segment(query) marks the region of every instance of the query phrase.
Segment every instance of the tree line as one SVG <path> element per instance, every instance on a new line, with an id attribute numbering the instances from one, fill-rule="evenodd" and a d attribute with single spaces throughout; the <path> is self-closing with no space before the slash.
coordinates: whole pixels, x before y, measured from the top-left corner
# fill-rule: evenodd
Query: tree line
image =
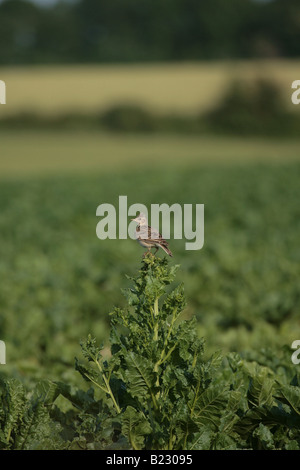
<path id="1" fill-rule="evenodd" d="M 264 57 L 300 57 L 300 0 L 275 0 L 271 1 L 245 0 L 80 0 L 73 3 L 62 1 L 51 7 L 38 6 L 27 0 L 5 0 L 0 5 L 0 64 L 53 63 L 91 63 L 167 61 L 225 59 Z"/>

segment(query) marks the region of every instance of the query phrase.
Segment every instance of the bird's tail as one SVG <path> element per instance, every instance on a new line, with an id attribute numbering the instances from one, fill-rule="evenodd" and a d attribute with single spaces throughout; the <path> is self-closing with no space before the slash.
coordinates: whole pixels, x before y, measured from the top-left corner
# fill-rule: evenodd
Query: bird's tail
<path id="1" fill-rule="evenodd" d="M 171 251 L 166 245 L 160 244 L 160 247 L 171 257 L 173 257 L 173 255 Z"/>

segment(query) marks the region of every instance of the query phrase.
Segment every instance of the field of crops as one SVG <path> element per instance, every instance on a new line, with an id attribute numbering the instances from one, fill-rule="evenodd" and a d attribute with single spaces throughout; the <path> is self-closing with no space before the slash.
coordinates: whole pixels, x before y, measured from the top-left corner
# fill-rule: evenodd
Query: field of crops
<path id="1" fill-rule="evenodd" d="M 287 108 L 295 112 L 290 99 L 292 82 L 297 79 L 300 61 L 294 60 L 257 61 L 223 61 L 198 63 L 118 65 L 80 66 L 43 66 L 15 68 L 16 67 L 0 67 L 0 76 L 9 86 L 7 92 L 7 100 L 9 104 L 5 109 L 6 115 L 24 112 L 36 112 L 43 115 L 80 111 L 86 113 L 101 111 L 114 105 L 122 103 L 136 104 L 156 112 L 184 114 L 202 113 L 216 105 L 225 93 L 228 86 L 235 80 L 252 80 L 258 78 L 263 78 L 280 85 Z"/>
<path id="2" fill-rule="evenodd" d="M 116 446 L 135 447 L 131 441 L 126 441 L 126 431 L 136 392 L 132 394 L 120 428 L 111 428 L 111 419 L 98 413 L 90 391 L 84 396 L 89 386 L 74 367 L 74 357 L 81 357 L 80 341 L 90 334 L 105 345 L 104 356 L 110 356 L 111 312 L 114 306 L 125 307 L 127 303 L 120 290 L 132 285 L 126 275 L 136 276 L 140 268 L 143 249 L 133 240 L 99 240 L 96 235 L 96 207 L 105 201 L 117 205 L 119 195 L 128 195 L 128 203 L 201 203 L 205 204 L 205 244 L 201 251 L 185 251 L 183 240 L 170 240 L 174 256 L 169 265 L 180 264 L 174 286 L 183 281 L 187 305 L 183 312 L 183 319 L 197 318 L 193 330 L 199 338 L 205 337 L 205 358 L 221 350 L 223 355 L 233 351 L 240 355 L 260 397 L 254 400 L 257 407 L 234 429 L 233 424 L 245 409 L 246 388 L 243 397 L 236 399 L 245 385 L 243 371 L 239 377 L 240 384 L 225 406 L 232 432 L 227 442 L 220 430 L 223 419 L 212 403 L 213 427 L 209 425 L 210 416 L 197 421 L 191 435 L 174 437 L 174 448 L 297 448 L 300 442 L 297 432 L 299 409 L 299 366 L 291 362 L 291 343 L 300 338 L 299 310 L 300 306 L 300 246 L 299 188 L 300 168 L 296 142 L 269 143 L 248 141 L 251 150 L 243 149 L 242 142 L 227 143 L 185 139 L 168 150 L 171 137 L 159 137 L 166 147 L 159 147 L 168 157 L 159 165 L 154 142 L 151 150 L 146 137 L 137 137 L 135 153 L 125 140 L 134 141 L 134 137 L 116 137 L 109 142 L 109 136 L 103 137 L 107 144 L 100 159 L 81 174 L 80 158 L 89 160 L 91 152 L 84 149 L 88 136 L 69 136 L 68 148 L 74 144 L 74 167 L 70 156 L 56 173 L 30 176 L 35 163 L 40 171 L 47 160 L 38 163 L 38 148 L 43 148 L 43 139 L 55 139 L 52 135 L 25 136 L 22 155 L 22 140 L 13 140 L 11 134 L 4 134 L 6 149 L 13 148 L 10 159 L 0 163 L 7 178 L 0 182 L 0 267 L 2 281 L 0 285 L 0 338 L 6 342 L 7 364 L 1 367 L 1 376 L 13 380 L 2 397 L 3 410 L 0 415 L 6 433 L 0 435 L 2 448 L 39 448 L 72 447 L 104 448 L 114 442 Z M 50 418 L 36 416 L 32 402 L 37 392 L 54 410 Z M 40 431 L 40 440 L 28 430 L 29 416 L 41 421 L 45 434 Z M 145 441 L 145 446 L 170 447 L 152 431 L 153 441 Z M 109 165 L 107 156 L 115 154 L 118 147 L 120 151 L 120 164 Z M 137 437 L 137 448 L 143 448 L 145 436 L 149 434 L 149 425 L 145 423 L 145 434 Z M 6 400 L 10 393 L 19 404 L 19 412 Z M 279 396 L 284 398 L 272 419 L 270 414 Z M 228 379 L 230 366 L 222 365 L 222 380 Z M 50 437 L 61 425 L 64 430 L 59 440 Z M 287 388 L 285 394 L 274 385 L 279 379 Z M 40 378 L 45 381 L 32 396 L 33 387 Z M 60 392 L 49 385 L 49 381 L 60 382 Z M 233 157 L 222 161 L 221 148 Z M 62 141 L 67 135 L 57 135 L 60 150 Z M 29 151 L 28 142 L 35 147 L 35 155 Z M 152 151 L 155 166 L 148 162 Z M 239 148 L 244 158 L 237 162 Z M 75 407 L 81 395 L 83 406 Z M 10 412 L 12 426 L 5 421 Z M 90 135 L 91 142 L 95 141 L 102 138 Z M 11 177 L 16 168 L 20 170 L 18 176 Z M 283 159 L 269 157 L 281 153 Z M 269 154 L 264 161 L 257 156 Z M 286 426 L 288 413 L 292 420 Z M 172 150 L 176 156 L 173 165 Z M 139 401 L 138 410 L 144 405 Z"/>
<path id="3" fill-rule="evenodd" d="M 100 132 L 52 132 L 18 131 L 17 135 L 14 131 L 1 131 L 1 139 L 3 150 L 0 160 L 0 173 L 3 178 L 22 178 L 56 175 L 69 175 L 114 172 L 118 173 L 127 169 L 150 169 L 158 165 L 161 169 L 160 173 L 162 178 L 164 173 L 169 171 L 169 166 L 179 169 L 188 165 L 215 165 L 230 166 L 235 163 L 241 166 L 259 162 L 268 163 L 292 162 L 299 160 L 299 140 L 230 137 L 222 136 L 183 136 L 159 134 L 153 135 L 112 134 Z"/>

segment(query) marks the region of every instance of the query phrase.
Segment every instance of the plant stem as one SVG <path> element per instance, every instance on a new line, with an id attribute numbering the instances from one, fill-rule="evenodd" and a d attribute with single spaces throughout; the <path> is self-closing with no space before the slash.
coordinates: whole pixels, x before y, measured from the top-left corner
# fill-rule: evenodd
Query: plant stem
<path id="1" fill-rule="evenodd" d="M 158 296 L 155 300 L 154 305 L 154 319 L 156 320 L 154 324 L 154 341 L 158 341 L 158 322 L 157 318 L 159 313 L 158 302 Z"/>
<path id="2" fill-rule="evenodd" d="M 106 388 L 107 393 L 109 394 L 112 400 L 118 414 L 122 411 L 121 410 L 115 399 L 115 398 L 109 384 L 109 382 L 106 377 L 102 367 L 98 360 L 96 360 L 96 363 L 102 375 Z"/>
<path id="3" fill-rule="evenodd" d="M 172 442 L 173 437 L 172 432 L 172 427 L 170 430 L 169 442 L 168 443 L 168 449 L 166 450 L 172 450 L 173 447 Z"/>
<path id="4" fill-rule="evenodd" d="M 168 352 L 168 354 L 166 354 L 166 349 L 169 338 L 173 329 L 174 324 L 178 317 L 179 316 L 175 314 L 177 313 L 177 308 L 175 308 L 172 317 L 171 324 L 170 324 L 167 336 L 164 342 L 163 349 L 160 356 L 159 360 L 158 360 L 156 365 L 157 367 L 163 363 L 170 355 L 177 345 L 177 342 Z"/>
<path id="5" fill-rule="evenodd" d="M 197 384 L 196 390 L 195 391 L 194 398 L 192 406 L 190 410 L 190 415 L 192 418 L 194 411 L 194 410 L 198 396 L 200 388 L 200 379 Z"/>
<path id="6" fill-rule="evenodd" d="M 11 430 L 12 432 L 12 427 L 11 426 L 8 430 L 7 435 L 7 437 L 6 440 L 8 444 L 10 440 Z"/>
<path id="7" fill-rule="evenodd" d="M 186 450 L 187 443 L 188 431 L 188 426 L 187 426 L 185 435 L 184 440 L 183 446 L 183 450 Z"/>
<path id="8" fill-rule="evenodd" d="M 154 326 L 154 336 L 153 338 L 157 343 L 158 339 L 158 323 L 159 307 L 158 302 L 159 298 L 157 296 L 154 303 L 154 317 L 155 321 Z M 156 388 L 160 386 L 158 370 L 159 365 L 158 361 L 154 366 L 154 371 L 157 375 L 156 384 L 155 382 Z M 158 391 L 155 396 L 154 398 L 156 405 L 160 396 L 160 391 Z M 158 408 L 158 404 L 156 408 L 157 410 Z"/>

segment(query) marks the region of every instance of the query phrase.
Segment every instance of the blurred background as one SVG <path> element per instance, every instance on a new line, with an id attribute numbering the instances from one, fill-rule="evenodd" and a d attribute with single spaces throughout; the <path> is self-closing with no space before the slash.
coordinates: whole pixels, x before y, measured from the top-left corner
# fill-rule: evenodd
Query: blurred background
<path id="1" fill-rule="evenodd" d="M 280 356 L 282 349 L 300 337 L 299 309 L 300 305 L 300 138 L 300 108 L 291 103 L 292 82 L 300 78 L 300 0 L 97 0 L 57 1 L 1 0 L 0 5 L 0 79 L 6 82 L 6 105 L 0 105 L 0 337 L 7 344 L 7 365 L 0 370 L 29 381 L 39 377 L 62 378 L 76 382 L 78 374 L 73 371 L 74 356 L 80 354 L 79 341 L 90 332 L 107 346 L 109 335 L 109 313 L 114 305 L 125 306 L 121 290 L 130 284 L 125 274 L 135 275 L 140 266 L 143 249 L 132 240 L 99 240 L 96 235 L 96 207 L 102 203 L 118 204 L 118 195 L 128 195 L 128 204 L 177 203 L 205 204 L 205 241 L 203 249 L 195 252 L 185 251 L 184 240 L 169 240 L 174 256 L 170 263 L 181 264 L 177 282 L 184 282 L 188 305 L 184 317 L 198 316 L 199 335 L 205 336 L 207 351 L 235 351 L 265 364 Z"/>

